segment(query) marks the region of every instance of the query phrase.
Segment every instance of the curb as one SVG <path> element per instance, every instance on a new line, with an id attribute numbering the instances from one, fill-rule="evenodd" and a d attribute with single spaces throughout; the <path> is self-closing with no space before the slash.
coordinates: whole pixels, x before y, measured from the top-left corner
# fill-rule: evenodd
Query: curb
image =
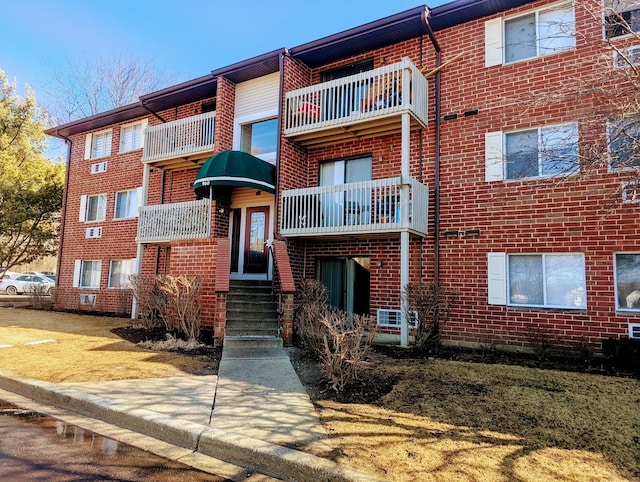
<path id="1" fill-rule="evenodd" d="M 209 456 L 273 477 L 290 481 L 313 480 L 324 480 L 334 482 L 381 482 L 385 480 L 313 455 L 253 438 L 192 422 L 178 420 L 166 415 L 144 409 L 137 409 L 128 405 L 51 383 L 32 379 L 23 378 L 0 371 L 0 387 L 4 389 L 37 401 L 53 405 L 130 430 Z"/>

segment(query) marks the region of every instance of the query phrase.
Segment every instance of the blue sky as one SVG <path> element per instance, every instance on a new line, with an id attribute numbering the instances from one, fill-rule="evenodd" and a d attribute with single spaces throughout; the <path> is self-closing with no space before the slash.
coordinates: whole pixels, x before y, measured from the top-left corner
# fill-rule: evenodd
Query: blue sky
<path id="1" fill-rule="evenodd" d="M 16 80 L 21 91 L 25 82 L 35 90 L 36 100 L 43 91 L 48 81 L 47 66 L 63 63 L 68 59 L 81 62 L 92 57 L 120 53 L 146 61 L 151 61 L 178 82 L 206 75 L 209 71 L 282 47 L 292 47 L 412 8 L 423 5 L 423 0 L 329 0 L 317 1 L 271 0 L 267 1 L 243 0 L 230 1 L 198 0 L 0 0 L 0 67 L 11 80 Z M 432 7 L 446 2 L 439 0 L 428 4 Z"/>

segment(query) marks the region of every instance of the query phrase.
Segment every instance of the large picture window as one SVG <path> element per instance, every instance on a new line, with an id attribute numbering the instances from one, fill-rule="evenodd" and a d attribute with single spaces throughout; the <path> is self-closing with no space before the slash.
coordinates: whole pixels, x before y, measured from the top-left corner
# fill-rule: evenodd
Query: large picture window
<path id="1" fill-rule="evenodd" d="M 572 174 L 579 171 L 578 143 L 578 130 L 576 124 L 565 124 L 509 133 L 505 133 L 505 167 L 506 179 L 517 179 L 533 177 Z"/>
<path id="2" fill-rule="evenodd" d="M 507 63 L 538 56 L 547 55 L 559 51 L 575 48 L 575 24 L 573 7 L 569 5 L 563 5 L 552 9 L 536 11 L 527 15 L 505 20 L 504 25 L 504 62 Z"/>
<path id="3" fill-rule="evenodd" d="M 616 309 L 621 310 L 640 311 L 640 253 L 616 253 L 614 257 L 615 285 L 616 297 Z"/>
<path id="4" fill-rule="evenodd" d="M 586 309 L 586 288 L 584 258 L 583 254 L 529 254 L 527 255 L 507 255 L 507 299 L 509 305 L 573 309 Z"/>

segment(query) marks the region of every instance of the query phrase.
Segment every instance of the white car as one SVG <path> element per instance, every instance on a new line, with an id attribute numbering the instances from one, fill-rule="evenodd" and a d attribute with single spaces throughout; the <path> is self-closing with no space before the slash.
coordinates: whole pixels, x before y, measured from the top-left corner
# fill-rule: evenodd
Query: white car
<path id="1" fill-rule="evenodd" d="M 4 279 L 0 280 L 0 292 L 5 292 L 9 295 L 12 295 L 28 293 L 40 293 L 50 295 L 56 284 L 49 278 L 43 276 L 28 274 L 23 274 L 14 278 Z"/>

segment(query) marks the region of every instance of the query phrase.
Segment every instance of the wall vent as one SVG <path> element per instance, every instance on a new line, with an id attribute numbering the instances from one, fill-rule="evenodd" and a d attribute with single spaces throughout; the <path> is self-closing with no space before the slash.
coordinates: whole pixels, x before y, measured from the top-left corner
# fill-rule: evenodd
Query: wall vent
<path id="1" fill-rule="evenodd" d="M 101 238 L 102 228 L 103 227 L 92 227 L 86 229 L 86 238 Z"/>
<path id="2" fill-rule="evenodd" d="M 401 321 L 401 310 L 379 309 L 377 311 L 377 326 L 395 326 L 400 327 Z M 413 311 L 411 313 L 410 328 L 417 328 L 417 324 L 418 316 L 417 312 Z"/>
<path id="3" fill-rule="evenodd" d="M 80 297 L 80 304 L 83 305 L 95 305 L 96 301 L 96 294 L 81 294 Z"/>
<path id="4" fill-rule="evenodd" d="M 629 323 L 628 328 L 629 334 L 629 338 L 638 339 L 640 339 L 640 323 Z"/>
<path id="5" fill-rule="evenodd" d="M 107 163 L 105 160 L 104 162 L 96 163 L 91 165 L 91 174 L 101 173 L 102 172 L 106 172 L 107 168 Z"/>

